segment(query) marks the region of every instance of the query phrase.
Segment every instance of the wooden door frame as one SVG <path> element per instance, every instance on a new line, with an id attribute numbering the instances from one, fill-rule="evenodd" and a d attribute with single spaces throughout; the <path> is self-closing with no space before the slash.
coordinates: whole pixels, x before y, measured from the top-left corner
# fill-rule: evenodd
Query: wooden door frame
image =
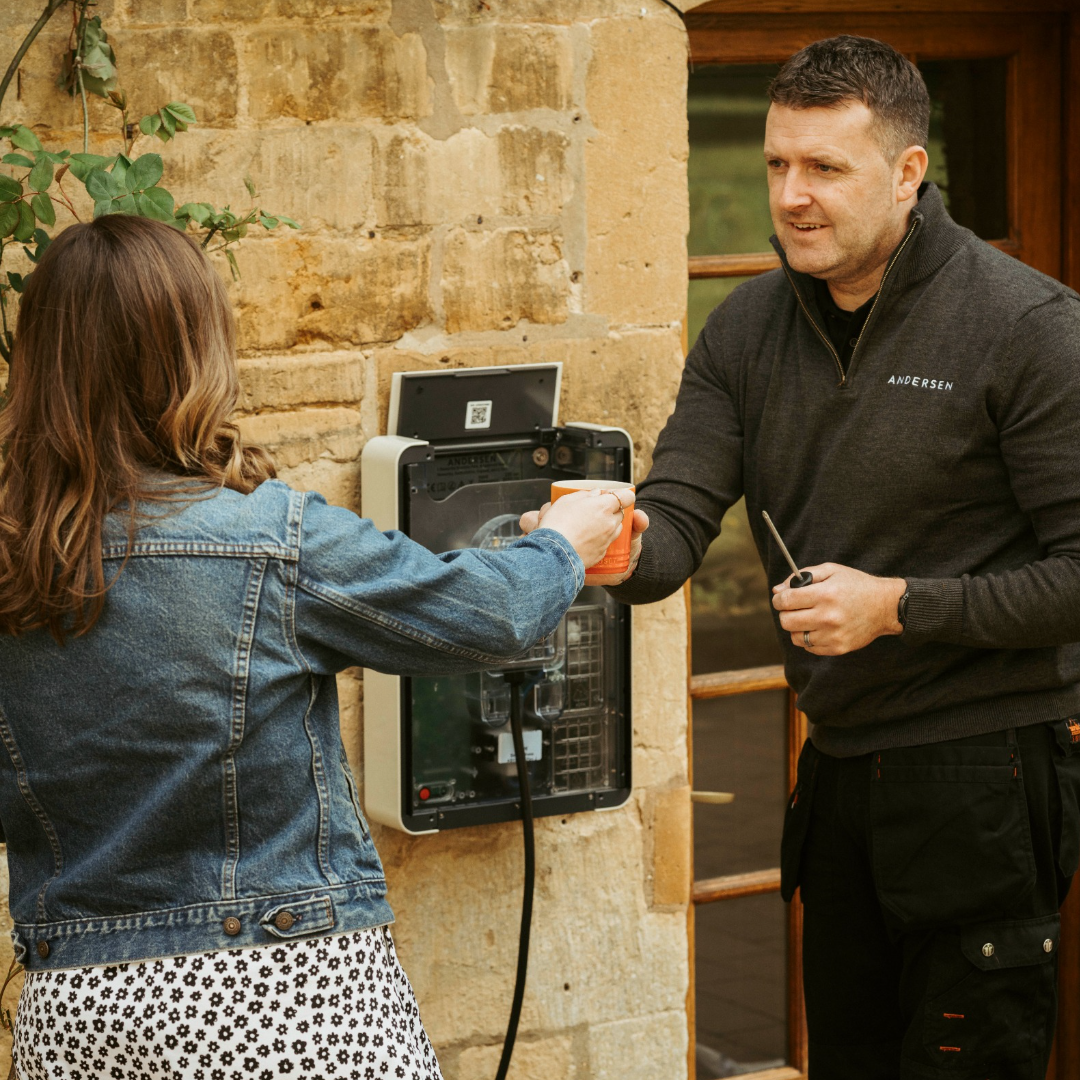
<path id="1" fill-rule="evenodd" d="M 691 61 L 695 63 L 780 63 L 806 44 L 832 34 L 847 32 L 881 37 L 902 52 L 925 60 L 1008 56 L 1006 135 L 1009 148 L 1007 184 L 1010 235 L 996 245 L 1080 292 L 1080 0 L 711 0 L 688 7 L 684 17 L 689 33 Z M 1048 1080 L 1080 1079 L 1080 881 L 1076 881 L 1062 912 L 1059 1020 Z M 692 258 L 696 277 L 758 273 L 779 264 L 772 253 Z M 690 703 L 725 684 L 742 681 L 744 692 L 751 690 L 751 672 L 692 677 Z M 690 1026 L 689 1077 L 695 1077 L 694 986 L 694 903 L 689 909 L 690 975 L 687 1009 Z M 789 1015 L 791 1061 L 804 1069 L 805 1039 L 802 1015 Z M 798 956 L 799 929 L 794 918 L 789 921 L 789 956 Z M 789 1001 L 789 1012 L 801 1011 L 801 992 Z M 789 746 L 789 756 L 798 754 L 798 746 Z M 1047 90 L 1059 83 L 1060 95 Z M 1021 201 L 1021 185 L 1029 194 Z"/>

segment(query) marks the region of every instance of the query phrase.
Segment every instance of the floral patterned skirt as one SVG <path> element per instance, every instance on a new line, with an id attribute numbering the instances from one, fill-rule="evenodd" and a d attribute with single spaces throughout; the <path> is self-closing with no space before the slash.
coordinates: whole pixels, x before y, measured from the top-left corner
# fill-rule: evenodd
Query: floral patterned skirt
<path id="1" fill-rule="evenodd" d="M 118 964 L 27 973 L 15 1020 L 14 1059 L 19 1080 L 273 1080 L 290 1075 L 299 1080 L 334 1077 L 349 1080 L 442 1080 L 436 1056 L 421 1023 L 414 993 L 399 963 L 388 926 L 367 930 L 256 947 Z"/>

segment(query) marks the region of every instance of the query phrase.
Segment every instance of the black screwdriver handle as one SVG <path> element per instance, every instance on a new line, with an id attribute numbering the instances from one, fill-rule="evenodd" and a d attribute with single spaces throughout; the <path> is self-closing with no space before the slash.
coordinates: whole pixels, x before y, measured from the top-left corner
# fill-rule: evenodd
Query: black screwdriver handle
<path id="1" fill-rule="evenodd" d="M 793 575 L 789 585 L 790 588 L 801 588 L 813 584 L 814 580 L 812 574 L 808 571 L 802 570 L 797 576 Z"/>

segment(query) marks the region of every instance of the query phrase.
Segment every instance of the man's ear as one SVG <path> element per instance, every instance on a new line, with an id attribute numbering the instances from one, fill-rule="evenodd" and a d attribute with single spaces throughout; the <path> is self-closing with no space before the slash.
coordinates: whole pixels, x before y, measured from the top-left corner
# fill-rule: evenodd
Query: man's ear
<path id="1" fill-rule="evenodd" d="M 897 201 L 903 203 L 914 197 L 923 181 L 928 167 L 928 154 L 922 146 L 913 145 L 906 148 L 899 156 L 895 165 L 897 184 Z"/>

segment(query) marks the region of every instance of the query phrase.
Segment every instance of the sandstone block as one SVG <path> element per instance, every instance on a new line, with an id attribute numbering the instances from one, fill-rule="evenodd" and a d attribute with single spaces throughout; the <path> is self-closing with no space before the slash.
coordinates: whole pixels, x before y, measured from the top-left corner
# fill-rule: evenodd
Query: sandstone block
<path id="1" fill-rule="evenodd" d="M 561 133 L 514 125 L 491 136 L 475 128 L 464 128 L 444 140 L 433 139 L 419 132 L 394 129 L 376 137 L 374 187 L 377 224 L 383 228 L 432 224 L 471 224 L 498 216 L 535 217 L 558 215 L 574 190 L 567 164 L 568 139 Z"/>
<path id="2" fill-rule="evenodd" d="M 639 17 L 644 5 L 650 17 L 663 16 L 665 11 L 658 0 L 567 0 L 546 0 L 542 4 L 532 0 L 505 0 L 499 3 L 479 3 L 475 0 L 433 0 L 437 20 L 448 26 L 473 26 L 490 22 L 565 24 L 623 14 Z M 692 2 L 684 6 L 694 6 Z"/>
<path id="3" fill-rule="evenodd" d="M 360 414 L 354 410 L 343 408 L 306 408 L 290 412 L 265 413 L 238 417 L 236 421 L 244 438 L 264 446 L 272 452 L 279 468 L 289 468 L 323 459 L 339 462 L 351 462 L 357 458 L 362 448 Z"/>
<path id="4" fill-rule="evenodd" d="M 132 30 L 116 35 L 115 42 L 121 83 L 128 91 L 130 103 L 129 114 L 137 119 L 171 101 L 183 101 L 192 107 L 200 124 L 221 126 L 236 117 L 239 88 L 238 58 L 233 35 L 221 29 L 180 28 L 169 30 Z M 120 114 L 110 109 L 116 125 Z"/>
<path id="5" fill-rule="evenodd" d="M 293 238 L 265 237 L 244 242 L 237 255 L 242 277 L 229 285 L 237 314 L 240 350 L 278 350 L 302 344 L 326 343 L 330 348 L 393 340 L 430 319 L 428 289 L 430 238 L 401 239 L 379 238 L 372 242 L 365 237 L 354 239 L 309 238 L 294 234 Z"/>
<path id="6" fill-rule="evenodd" d="M 243 411 L 250 412 L 314 403 L 355 404 L 363 399 L 363 356 L 355 351 L 324 354 L 306 354 L 264 357 L 241 360 L 240 365 L 241 396 L 237 406 Z"/>
<path id="7" fill-rule="evenodd" d="M 634 440 L 634 475 L 641 480 L 648 473 L 656 437 L 671 413 L 682 372 L 681 342 L 677 329 L 666 328 L 617 333 L 576 343 L 557 358 L 564 359 L 562 390 L 563 404 L 561 415 L 581 421 L 608 424 L 625 428 Z"/>
<path id="8" fill-rule="evenodd" d="M 236 132 L 194 127 L 164 148 L 157 140 L 142 136 L 135 144 L 135 153 L 160 152 L 165 162 L 164 185 L 174 194 L 178 205 L 188 201 L 207 202 L 245 212 L 253 203 L 271 214 L 283 214 L 296 220 L 307 233 L 325 227 L 346 233 L 364 226 L 372 215 L 372 139 L 369 132 L 361 126 L 332 125 L 247 130 L 239 137 Z M 258 192 L 254 201 L 244 185 L 244 176 L 251 176 Z M 288 229 L 279 226 L 278 236 L 290 236 Z"/>
<path id="9" fill-rule="evenodd" d="M 498 157 L 502 214 L 519 216 L 533 215 L 540 216 L 560 214 L 573 193 L 574 182 L 567 163 L 569 140 L 562 133 L 515 126 L 502 129 L 498 135 Z"/>
<path id="10" fill-rule="evenodd" d="M 473 232 L 456 228 L 446 239 L 442 284 L 447 333 L 467 330 L 509 329 L 526 319 L 535 323 L 561 323 L 567 319 L 568 269 L 562 254 L 560 238 L 550 233 L 534 233 L 521 229 L 500 229 L 487 232 Z"/>
<path id="11" fill-rule="evenodd" d="M 174 26 L 179 23 L 185 23 L 188 18 L 188 7 L 187 0 L 123 0 L 124 21 L 129 26 L 161 25 L 165 24 Z M 255 0 L 253 6 L 257 6 L 258 0 Z M 107 28 L 109 24 L 103 19 Z M 99 8 L 95 7 L 95 13 Z"/>
<path id="12" fill-rule="evenodd" d="M 507 1080 L 574 1080 L 586 1076 L 577 1069 L 572 1038 L 568 1034 L 551 1037 L 516 1041 Z M 501 1044 L 466 1048 L 453 1060 L 453 1064 L 443 1069 L 447 1080 L 474 1080 L 478 1077 L 495 1076 L 501 1057 Z"/>
<path id="13" fill-rule="evenodd" d="M 656 325 L 681 320 L 686 304 L 686 234 L 689 222 L 686 181 L 687 125 L 685 106 L 685 30 L 665 21 L 623 18 L 593 23 L 590 36 L 592 55 L 586 86 L 586 109 L 595 131 L 585 146 L 587 235 L 585 311 L 606 316 L 613 324 Z M 651 89 L 643 100 L 638 91 L 643 84 Z M 637 100 L 638 107 L 628 110 L 626 102 Z"/>
<path id="14" fill-rule="evenodd" d="M 276 11 L 279 16 L 290 17 L 321 18 L 337 16 L 346 16 L 350 18 L 383 23 L 389 20 L 392 7 L 392 0 L 276 0 Z"/>
<path id="15" fill-rule="evenodd" d="M 662 1076 L 666 1080 L 683 1080 L 687 1074 L 688 1030 L 684 1011 L 677 1009 L 591 1027 L 588 1034 L 589 1072 L 590 1080 L 653 1080 Z"/>
<path id="16" fill-rule="evenodd" d="M 399 38 L 390 29 L 352 25 L 336 20 L 324 29 L 309 28 L 303 34 L 282 34 L 279 29 L 255 29 L 243 44 L 250 116 L 259 121 L 290 117 L 311 121 L 369 116 L 382 119 L 419 117 L 431 111 L 424 46 L 418 34 L 408 33 Z"/>
<path id="17" fill-rule="evenodd" d="M 279 469 L 278 478 L 297 491 L 317 491 L 332 505 L 340 506 L 358 513 L 360 509 L 359 491 L 360 475 L 360 463 L 358 457 L 355 461 L 339 462 L 329 456 L 309 461 L 301 461 L 295 466 Z"/>
<path id="18" fill-rule="evenodd" d="M 689 903 L 692 872 L 691 863 L 691 806 L 689 785 L 656 791 L 652 798 L 650 810 L 653 854 L 653 890 L 652 903 L 656 906 L 684 906 Z"/>
<path id="19" fill-rule="evenodd" d="M 537 822 L 538 871 L 529 983 L 523 1010 L 522 1036 L 681 1006 L 688 975 L 685 913 L 649 912 L 644 899 L 643 830 L 634 805 L 616 811 L 543 819 Z M 516 920 L 504 914 L 519 911 L 521 879 L 520 829 L 507 824 L 412 839 L 384 829 L 376 839 L 387 869 L 391 901 L 399 917 L 395 934 L 436 1047 L 499 1039 L 513 982 L 517 943 Z M 440 992 L 450 984 L 470 986 L 468 996 Z M 422 858 L 423 875 L 408 872 Z M 601 917 L 581 918 L 582 911 L 602 913 Z M 475 948 L 461 949 L 461 941 L 475 942 Z"/>
<path id="20" fill-rule="evenodd" d="M 253 21 L 271 15 L 274 0 L 190 0 L 192 17 L 202 22 L 243 20 Z"/>
<path id="21" fill-rule="evenodd" d="M 486 25 L 473 28 L 448 28 L 446 32 L 446 63 L 454 100 L 462 114 L 467 116 L 537 109 L 561 110 L 568 106 L 572 95 L 573 59 L 569 34 L 564 28 Z"/>
<path id="22" fill-rule="evenodd" d="M 315 18 L 339 16 L 355 20 L 360 19 L 383 22 L 389 19 L 392 0 L 191 0 L 192 17 L 204 21 L 240 21 L 249 23 L 258 18 L 276 15 L 282 17 Z"/>

